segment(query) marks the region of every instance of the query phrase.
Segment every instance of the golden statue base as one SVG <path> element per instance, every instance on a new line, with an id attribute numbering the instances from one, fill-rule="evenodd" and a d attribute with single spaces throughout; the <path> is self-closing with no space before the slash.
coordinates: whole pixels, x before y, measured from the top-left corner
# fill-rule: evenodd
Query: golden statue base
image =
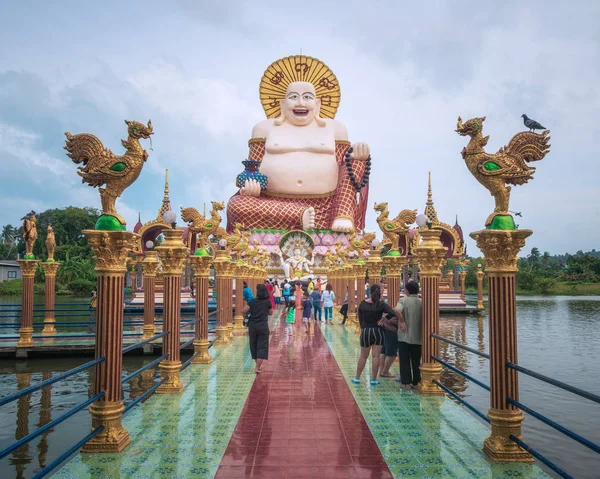
<path id="1" fill-rule="evenodd" d="M 209 341 L 206 339 L 200 339 L 193 342 L 194 350 L 194 354 L 198 355 L 191 361 L 191 364 L 209 364 L 213 362 L 213 359 L 208 350 L 209 348 Z"/>
<path id="2" fill-rule="evenodd" d="M 180 360 L 174 361 L 163 360 L 159 365 L 161 372 L 161 377 L 163 378 L 168 377 L 167 381 L 160 386 L 156 391 L 157 394 L 178 394 L 182 392 L 184 388 L 183 383 L 180 378 L 180 369 L 182 364 Z"/>
<path id="3" fill-rule="evenodd" d="M 510 434 L 522 440 L 521 429 L 521 425 L 524 419 L 523 413 L 519 410 L 509 411 L 501 411 L 491 408 L 488 413 L 491 423 L 492 430 L 491 434 L 484 442 L 483 452 L 494 462 L 515 462 L 534 463 L 534 458 L 528 452 L 524 450 L 509 438 Z"/>
<path id="4" fill-rule="evenodd" d="M 227 326 L 218 326 L 215 328 L 215 332 L 217 336 L 217 338 L 215 342 L 217 344 L 227 344 L 230 342 L 230 338 L 228 332 Z"/>
<path id="5" fill-rule="evenodd" d="M 238 331 L 245 330 L 246 328 L 243 324 L 243 319 L 244 319 L 242 315 L 237 315 L 235 316 L 234 317 L 234 325 L 233 329 Z"/>
<path id="6" fill-rule="evenodd" d="M 44 327 L 41 333 L 43 335 L 55 335 L 57 332 L 55 325 L 55 319 L 53 318 L 51 319 L 45 319 L 44 322 Z"/>
<path id="7" fill-rule="evenodd" d="M 152 325 L 144 325 L 143 328 L 143 333 L 142 340 L 144 340 L 149 339 L 155 335 L 155 327 Z"/>
<path id="8" fill-rule="evenodd" d="M 432 381 L 435 380 L 440 381 L 441 367 L 438 363 L 421 363 L 420 369 L 422 377 L 421 381 L 418 385 L 418 392 L 424 395 L 432 395 L 441 396 L 446 393 Z"/>
<path id="9" fill-rule="evenodd" d="M 19 329 L 20 338 L 17 343 L 17 347 L 21 348 L 28 347 L 34 347 L 33 334 L 35 328 L 29 327 L 25 327 Z"/>
<path id="10" fill-rule="evenodd" d="M 234 326 L 232 322 L 228 323 L 227 322 L 226 328 L 227 326 L 227 333 L 230 340 L 232 340 L 234 339 L 234 335 L 233 330 L 234 330 Z"/>
<path id="11" fill-rule="evenodd" d="M 122 401 L 116 402 L 96 402 L 89 407 L 90 414 L 92 415 L 92 431 L 100 426 L 104 426 L 103 430 L 83 446 L 81 450 L 82 453 L 118 453 L 122 451 L 129 445 L 130 441 L 129 433 L 122 425 L 121 420 L 124 407 Z"/>

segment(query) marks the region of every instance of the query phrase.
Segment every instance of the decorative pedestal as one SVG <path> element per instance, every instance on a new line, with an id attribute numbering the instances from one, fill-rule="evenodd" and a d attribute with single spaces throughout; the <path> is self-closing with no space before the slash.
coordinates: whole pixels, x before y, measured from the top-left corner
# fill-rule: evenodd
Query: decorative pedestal
<path id="1" fill-rule="evenodd" d="M 371 251 L 369 257 L 366 262 L 367 266 L 367 273 L 369 277 L 369 282 L 371 285 L 377 282 L 380 282 L 381 276 L 381 272 L 383 261 L 380 255 L 379 251 Z"/>
<path id="2" fill-rule="evenodd" d="M 407 258 L 397 255 L 390 255 L 382 257 L 383 264 L 385 265 L 387 286 L 387 303 L 394 309 L 400 297 L 400 284 L 402 271 L 404 266 L 407 262 Z"/>
<path id="3" fill-rule="evenodd" d="M 143 274 L 144 304 L 144 318 L 143 335 L 142 339 L 148 339 L 154 336 L 155 332 L 155 297 L 156 277 L 159 263 L 158 262 L 158 255 L 156 251 L 146 251 L 145 256 L 142 262 Z"/>
<path id="4" fill-rule="evenodd" d="M 161 245 L 155 248 L 157 252 L 163 267 L 164 288 L 163 311 L 163 330 L 171 333 L 163 337 L 163 354 L 168 354 L 167 358 L 160 363 L 161 376 L 169 379 L 156 390 L 157 394 L 179 394 L 183 389 L 183 384 L 180 378 L 180 372 L 181 364 L 180 357 L 181 283 L 181 277 L 188 253 L 188 249 L 183 242 L 182 231 L 174 228 L 167 228 L 162 231 L 165 239 Z"/>
<path id="5" fill-rule="evenodd" d="M 196 255 L 191 258 L 191 265 L 195 277 L 196 303 L 195 316 L 196 320 L 201 319 L 195 323 L 195 335 L 196 339 L 193 344 L 195 356 L 191 364 L 208 364 L 212 363 L 213 359 L 208 350 L 209 346 L 208 335 L 208 282 L 210 271 L 210 266 L 213 259 L 209 256 L 200 256 Z"/>
<path id="6" fill-rule="evenodd" d="M 45 308 L 44 327 L 42 331 L 42 335 L 56 335 L 55 320 L 55 315 L 54 311 L 55 305 L 55 285 L 57 272 L 61 264 L 57 262 L 42 262 L 41 265 L 45 275 Z"/>
<path id="7" fill-rule="evenodd" d="M 477 292 L 478 296 L 477 303 L 477 308 L 480 309 L 484 309 L 483 296 L 483 285 L 484 273 L 480 265 L 479 265 L 476 273 L 477 281 Z"/>
<path id="8" fill-rule="evenodd" d="M 122 360 L 124 304 L 124 283 L 127 256 L 134 247 L 137 235 L 126 231 L 83 230 L 95 255 L 98 288 L 97 295 L 97 325 L 95 358 L 105 357 L 105 361 L 95 365 L 94 394 L 104 391 L 104 396 L 89 407 L 92 418 L 92 430 L 104 425 L 103 430 L 84 445 L 81 451 L 85 453 L 114 453 L 122 451 L 130 442 L 128 431 L 122 427 L 121 418 L 124 407 L 122 400 Z"/>
<path id="9" fill-rule="evenodd" d="M 489 229 L 471 233 L 471 237 L 476 240 L 478 248 L 484 253 L 488 278 L 490 366 L 490 400 L 491 406 L 488 413 L 492 429 L 491 435 L 485 440 L 483 450 L 493 462 L 534 462 L 533 457 L 508 438 L 511 434 L 522 440 L 521 427 L 524 417 L 520 410 L 508 403 L 508 398 L 519 401 L 518 372 L 505 366 L 507 361 L 518 365 L 517 352 L 516 294 L 517 254 L 525 244 L 525 239 L 533 233 L 529 230 L 493 230 Z"/>
<path id="10" fill-rule="evenodd" d="M 17 347 L 30 348 L 34 347 L 33 336 L 33 317 L 34 295 L 34 279 L 36 267 L 39 262 L 38 260 L 18 260 L 22 275 L 23 288 L 22 295 L 21 327 L 19 330 L 20 339 L 17 343 Z"/>
<path id="11" fill-rule="evenodd" d="M 227 283 L 231 281 L 231 261 L 226 250 L 217 250 L 213 264 L 215 274 L 216 304 L 217 310 L 219 311 L 216 315 L 216 326 L 215 331 L 217 335 L 216 344 L 225 344 L 230 342 L 230 337 L 227 325 L 228 320 L 227 316 L 228 306 L 231 302 L 231 296 L 227 297 Z"/>
<path id="12" fill-rule="evenodd" d="M 419 393 L 430 395 L 445 395 L 444 391 L 431 381 L 440 379 L 441 365 L 433 360 L 432 356 L 439 356 L 439 346 L 437 340 L 430 335 L 439 333 L 439 282 L 441 275 L 441 268 L 447 248 L 443 246 L 440 240 L 441 230 L 428 229 L 421 232 L 422 241 L 417 248 L 413 248 L 413 254 L 418 260 L 422 299 L 422 363 L 420 368 L 422 379 L 418 386 Z"/>

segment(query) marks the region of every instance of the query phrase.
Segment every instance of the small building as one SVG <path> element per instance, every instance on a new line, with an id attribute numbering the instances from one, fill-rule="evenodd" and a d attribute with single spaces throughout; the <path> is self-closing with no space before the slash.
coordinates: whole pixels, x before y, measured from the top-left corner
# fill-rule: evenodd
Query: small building
<path id="1" fill-rule="evenodd" d="M 18 279 L 22 279 L 21 271 L 18 262 L 15 260 L 4 260 L 0 262 L 0 283 L 8 280 Z"/>

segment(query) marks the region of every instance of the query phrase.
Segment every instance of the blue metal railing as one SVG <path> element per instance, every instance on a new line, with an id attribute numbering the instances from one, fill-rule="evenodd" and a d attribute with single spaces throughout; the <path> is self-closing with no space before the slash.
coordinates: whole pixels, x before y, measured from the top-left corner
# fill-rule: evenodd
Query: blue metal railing
<path id="1" fill-rule="evenodd" d="M 470 352 L 484 358 L 488 359 L 490 358 L 489 354 L 484 353 L 480 351 L 449 339 L 433 333 L 432 332 L 431 336 L 437 339 L 442 341 L 453 345 L 459 348 Z"/>
<path id="2" fill-rule="evenodd" d="M 492 422 L 486 415 L 478 410 L 467 402 L 462 398 L 445 386 L 438 381 L 434 379 L 432 382 L 437 385 L 448 394 L 460 403 L 462 404 L 478 416 L 483 420 L 488 423 Z"/>
<path id="3" fill-rule="evenodd" d="M 164 354 L 164 355 L 149 363 L 122 379 L 122 383 L 123 383 L 127 382 L 140 374 L 150 368 L 157 364 L 164 359 L 168 357 L 168 354 Z"/>
<path id="4" fill-rule="evenodd" d="M 0 399 L 0 406 L 2 406 L 45 387 L 85 370 L 106 360 L 103 356 L 99 358 L 81 365 L 54 377 L 43 381 L 37 385 L 26 388 L 4 398 Z"/>
<path id="5" fill-rule="evenodd" d="M 432 355 L 432 359 L 438 362 L 447 368 L 464 377 L 469 380 L 478 385 L 489 392 L 490 390 L 490 386 L 486 384 L 471 376 L 465 372 L 460 369 L 455 367 L 440 359 Z"/>
<path id="6" fill-rule="evenodd" d="M 518 438 L 511 434 L 509 437 L 515 443 L 528 452 L 535 458 L 557 473 L 562 477 L 566 479 L 576 479 L 564 471 L 545 457 Z"/>
<path id="7" fill-rule="evenodd" d="M 62 454 L 34 476 L 32 479 L 40 479 L 44 477 L 66 460 L 76 452 L 86 443 L 94 437 L 104 429 L 104 425 L 101 425 L 69 449 Z"/>
<path id="8" fill-rule="evenodd" d="M 154 393 L 162 384 L 168 380 L 168 377 L 164 377 L 160 381 L 150 388 L 140 396 L 130 403 L 124 408 L 123 415 L 127 414 L 130 410 L 150 395 Z"/>
<path id="9" fill-rule="evenodd" d="M 94 396 L 55 419 L 49 422 L 35 431 L 22 438 L 0 452 L 0 459 L 4 458 L 13 451 L 28 443 L 46 431 L 56 426 L 91 404 L 105 395 L 103 391 Z"/>
<path id="10" fill-rule="evenodd" d="M 170 334 L 170 331 L 166 331 L 168 332 L 163 332 L 145 340 L 139 342 L 123 348 L 122 353 L 125 353 L 137 348 L 143 345 L 161 338 L 168 334 Z"/>

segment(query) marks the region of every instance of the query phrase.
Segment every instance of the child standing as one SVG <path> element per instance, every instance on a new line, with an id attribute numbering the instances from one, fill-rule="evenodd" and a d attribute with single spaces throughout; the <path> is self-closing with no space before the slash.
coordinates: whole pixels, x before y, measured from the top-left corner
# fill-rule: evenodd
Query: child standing
<path id="1" fill-rule="evenodd" d="M 310 321 L 313 316 L 312 311 L 312 305 L 311 301 L 307 292 L 303 293 L 303 311 L 302 320 L 304 325 L 306 329 L 306 333 L 309 334 L 310 332 Z"/>
<path id="2" fill-rule="evenodd" d="M 291 299 L 288 304 L 287 308 L 284 310 L 286 315 L 286 327 L 291 333 L 292 329 L 292 326 L 295 321 L 295 318 L 296 304 L 294 299 Z"/>

